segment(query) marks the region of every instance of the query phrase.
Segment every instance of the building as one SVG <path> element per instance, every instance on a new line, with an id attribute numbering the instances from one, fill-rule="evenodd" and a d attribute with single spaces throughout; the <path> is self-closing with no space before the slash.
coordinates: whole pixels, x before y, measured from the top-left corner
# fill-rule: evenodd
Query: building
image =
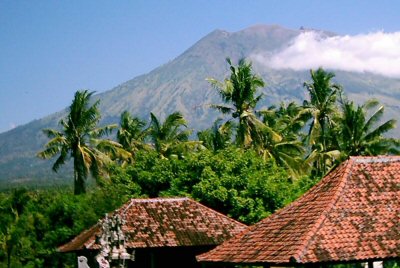
<path id="1" fill-rule="evenodd" d="M 256 224 L 210 251 L 198 256 L 197 260 L 207 267 L 217 264 L 226 266 L 237 265 L 282 266 L 318 266 L 327 264 L 350 263 L 367 263 L 372 266 L 373 261 L 400 260 L 400 157 L 379 156 L 381 157 L 352 157 L 343 163 L 325 177 L 316 185 L 296 201 Z"/>
<path id="2" fill-rule="evenodd" d="M 125 238 L 125 247 L 134 260 L 128 260 L 128 267 L 201 267 L 196 261 L 195 256 L 211 249 L 244 230 L 246 226 L 196 202 L 188 198 L 157 198 L 153 199 L 132 199 L 108 216 L 119 215 L 124 221 L 122 228 Z M 101 247 L 98 239 L 102 234 L 102 225 L 99 223 L 84 231 L 72 240 L 57 249 L 61 252 L 76 252 L 78 256 L 86 256 L 90 267 L 98 267 L 94 260 Z"/>

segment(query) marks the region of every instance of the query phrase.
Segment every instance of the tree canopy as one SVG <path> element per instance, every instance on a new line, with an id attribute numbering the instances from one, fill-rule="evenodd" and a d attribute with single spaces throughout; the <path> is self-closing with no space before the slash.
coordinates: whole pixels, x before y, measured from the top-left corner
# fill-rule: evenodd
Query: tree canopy
<path id="1" fill-rule="evenodd" d="M 119 144 L 110 140 L 103 140 L 101 137 L 110 133 L 112 129 L 116 128 L 116 125 L 110 125 L 102 127 L 97 126 L 100 119 L 100 113 L 98 109 L 99 99 L 91 105 L 90 101 L 93 93 L 83 89 L 83 91 L 77 91 L 69 108 L 69 112 L 66 118 L 59 121 L 62 127 L 61 131 L 53 129 L 44 129 L 43 131 L 51 140 L 46 144 L 44 150 L 38 153 L 38 156 L 45 159 L 51 158 L 58 155 L 57 159 L 53 165 L 53 169 L 56 173 L 61 165 L 65 164 L 69 158 L 73 158 L 74 174 L 74 194 L 81 194 L 86 192 L 86 187 L 85 182 L 90 173 L 93 177 L 99 181 L 104 170 L 104 166 L 110 162 L 110 157 L 98 148 L 111 148 L 120 147 Z"/>

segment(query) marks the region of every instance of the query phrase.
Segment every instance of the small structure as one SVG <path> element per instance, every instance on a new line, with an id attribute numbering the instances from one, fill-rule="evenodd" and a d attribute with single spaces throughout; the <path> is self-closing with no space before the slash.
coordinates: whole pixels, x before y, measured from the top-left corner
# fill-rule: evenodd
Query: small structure
<path id="1" fill-rule="evenodd" d="M 125 242 L 125 235 L 122 229 L 123 225 L 125 224 L 125 220 L 118 214 L 114 214 L 110 219 L 107 214 L 104 219 L 99 222 L 101 225 L 101 235 L 95 243 L 100 244 L 100 252 L 96 257 L 97 265 L 101 268 L 110 268 L 110 262 L 114 266 L 125 268 L 128 260 L 135 256 L 129 254 L 126 249 Z"/>
<path id="2" fill-rule="evenodd" d="M 400 157 L 352 157 L 326 176 L 316 185 L 296 201 L 253 226 L 209 252 L 197 256 L 197 260 L 208 267 L 214 264 L 236 265 L 285 266 L 299 266 L 310 265 L 315 266 L 327 264 L 346 263 L 367 263 L 370 268 L 373 262 L 400 258 Z"/>
<path id="3" fill-rule="evenodd" d="M 246 226 L 196 202 L 188 198 L 158 198 L 154 199 L 132 199 L 115 212 L 109 214 L 108 220 L 118 215 L 121 220 L 121 230 L 123 234 L 124 254 L 131 257 L 126 262 L 127 267 L 201 267 L 196 261 L 195 256 L 210 250 L 224 241 L 244 230 Z M 80 256 L 87 256 L 89 267 L 94 268 L 99 266 L 95 260 L 100 256 L 100 250 L 104 248 L 104 241 L 109 240 L 104 234 L 104 219 L 89 229 L 84 231 L 72 240 L 57 249 L 61 252 L 75 252 Z M 103 255 L 107 256 L 114 251 L 110 247 Z"/>

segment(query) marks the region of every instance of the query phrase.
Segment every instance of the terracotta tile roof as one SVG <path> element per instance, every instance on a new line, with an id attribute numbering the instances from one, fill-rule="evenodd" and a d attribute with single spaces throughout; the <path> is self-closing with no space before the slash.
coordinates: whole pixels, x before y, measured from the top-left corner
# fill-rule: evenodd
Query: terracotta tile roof
<path id="1" fill-rule="evenodd" d="M 353 261 L 380 259 L 400 256 L 400 157 L 382 157 L 353 157 L 342 164 L 296 201 L 253 226 L 209 252 L 197 256 L 197 261 L 204 262 L 248 263 L 259 264 L 278 264 Z"/>
<path id="2" fill-rule="evenodd" d="M 126 237 L 126 244 L 127 248 L 143 248 L 166 247 L 191 246 L 213 246 L 221 244 L 222 242 L 244 230 L 246 226 L 196 202 L 188 198 L 158 198 L 154 199 L 132 199 L 112 214 L 117 213 L 125 217 L 126 224 L 122 227 Z M 61 252 L 75 251 L 85 249 L 98 249 L 99 245 L 95 243 L 96 235 L 100 234 L 101 228 L 98 223 L 89 229 L 84 231 L 68 243 L 63 245 L 57 249 Z"/>

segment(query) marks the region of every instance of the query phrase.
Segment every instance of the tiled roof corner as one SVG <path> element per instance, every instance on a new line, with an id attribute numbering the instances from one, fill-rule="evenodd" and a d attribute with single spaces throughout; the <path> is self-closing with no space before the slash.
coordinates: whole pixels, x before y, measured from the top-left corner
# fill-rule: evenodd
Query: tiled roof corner
<path id="1" fill-rule="evenodd" d="M 67 252 L 74 251 L 78 249 L 87 249 L 85 248 L 92 246 L 95 241 L 95 237 L 98 232 L 99 232 L 100 228 L 99 224 L 96 224 L 89 229 L 85 230 L 69 242 L 59 247 L 58 250 L 60 252 Z"/>

